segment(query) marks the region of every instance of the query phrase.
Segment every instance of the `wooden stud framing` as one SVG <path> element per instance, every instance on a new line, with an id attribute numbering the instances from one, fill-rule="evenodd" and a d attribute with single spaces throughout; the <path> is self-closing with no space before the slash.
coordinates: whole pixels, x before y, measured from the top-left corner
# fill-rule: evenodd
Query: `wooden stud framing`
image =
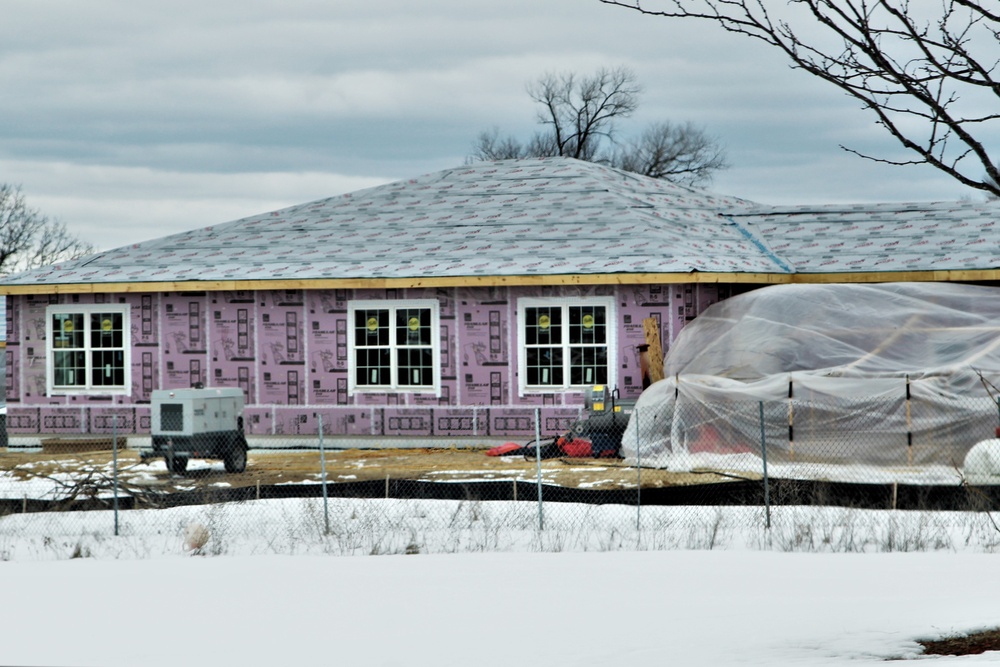
<path id="1" fill-rule="evenodd" d="M 647 318 L 643 320 L 643 326 L 646 343 L 648 346 L 648 350 L 650 381 L 654 383 L 664 378 L 662 347 L 660 341 L 660 334 L 657 322 L 655 318 Z"/>

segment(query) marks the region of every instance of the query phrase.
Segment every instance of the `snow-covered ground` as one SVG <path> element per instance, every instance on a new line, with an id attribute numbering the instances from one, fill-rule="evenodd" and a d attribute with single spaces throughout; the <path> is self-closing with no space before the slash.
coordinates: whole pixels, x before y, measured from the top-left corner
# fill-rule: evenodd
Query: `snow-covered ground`
<path id="1" fill-rule="evenodd" d="M 639 532 L 635 507 L 546 504 L 541 532 L 534 503 L 373 500 L 298 499 L 120 513 L 117 538 L 112 512 L 9 515 L 0 524 L 0 664 L 5 665 L 473 665 L 870 665 L 918 655 L 918 640 L 1000 626 L 1000 533 L 986 514 L 867 511 L 830 508 L 775 508 L 770 532 L 763 529 L 760 508 L 643 508 Z M 1000 663 L 1000 654 L 936 660 L 982 664 Z"/>
<path id="2" fill-rule="evenodd" d="M 618 552 L 598 553 L 493 553 L 341 558 L 314 556 L 191 558 L 168 556 L 146 560 L 92 560 L 6 563 L 1 568 L 0 663 L 8 665 L 268 665 L 489 666 L 691 665 L 878 665 L 888 658 L 914 657 L 919 651 L 915 640 L 1000 624 L 996 556 L 944 553 L 844 555 L 730 551 Z M 939 662 L 997 664 L 996 653 Z"/>

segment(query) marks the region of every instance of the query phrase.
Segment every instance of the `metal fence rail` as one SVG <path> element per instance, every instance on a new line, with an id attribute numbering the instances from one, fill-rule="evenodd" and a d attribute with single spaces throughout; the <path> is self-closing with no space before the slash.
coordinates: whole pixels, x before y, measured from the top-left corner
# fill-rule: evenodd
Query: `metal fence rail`
<path id="1" fill-rule="evenodd" d="M 155 449 L 151 437 L 117 433 L 81 438 L 52 437 L 25 443 L 13 438 L 0 453 L 0 559 L 96 555 L 140 557 L 178 548 L 197 553 L 315 553 L 365 554 L 514 549 L 711 548 L 724 534 L 747 544 L 781 548 L 804 544 L 852 547 L 942 548 L 972 539 L 992 550 L 1000 541 L 992 511 L 1000 507 L 1000 441 L 994 440 L 999 408 L 991 398 L 964 401 L 949 414 L 928 414 L 928 405 L 885 397 L 852 399 L 846 406 L 804 401 L 676 402 L 668 412 L 631 409 L 594 411 L 562 432 L 547 431 L 536 409 L 533 424 L 537 435 L 525 442 L 443 440 L 427 444 L 380 442 L 361 449 L 320 429 L 314 436 L 234 438 L 214 442 L 208 457 Z M 858 528 L 858 516 L 879 516 L 880 527 Z M 910 514 L 895 530 L 882 524 L 902 512 Z M 245 446 L 245 471 L 237 472 L 241 458 L 230 451 Z"/>

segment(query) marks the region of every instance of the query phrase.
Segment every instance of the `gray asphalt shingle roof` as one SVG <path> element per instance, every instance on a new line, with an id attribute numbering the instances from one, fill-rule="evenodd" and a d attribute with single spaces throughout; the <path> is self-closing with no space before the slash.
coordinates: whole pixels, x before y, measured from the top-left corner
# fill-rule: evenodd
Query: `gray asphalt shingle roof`
<path id="1" fill-rule="evenodd" d="M 864 272 L 993 269 L 1000 268 L 1000 202 L 957 202 L 776 207 L 760 207 L 745 217 L 753 221 L 760 234 L 769 239 L 774 252 L 792 259 L 797 272 Z"/>
<path id="2" fill-rule="evenodd" d="M 892 204 L 848 206 L 770 207 L 562 157 L 469 165 L 103 252 L 89 257 L 8 277 L 3 285 L 232 280 L 341 279 L 635 273 L 743 273 L 842 272 L 1000 268 L 1000 205 L 992 203 Z"/>

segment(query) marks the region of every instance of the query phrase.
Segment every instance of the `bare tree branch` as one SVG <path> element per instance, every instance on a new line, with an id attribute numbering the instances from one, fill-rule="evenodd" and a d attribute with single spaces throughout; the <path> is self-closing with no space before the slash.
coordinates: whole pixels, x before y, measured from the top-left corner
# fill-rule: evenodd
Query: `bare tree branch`
<path id="1" fill-rule="evenodd" d="M 629 68 L 620 67 L 612 69 L 601 68 L 594 76 L 578 77 L 574 74 L 547 74 L 528 88 L 528 93 L 542 108 L 538 115 L 539 122 L 550 127 L 557 155 L 567 156 L 590 161 L 597 161 L 600 139 L 612 139 L 616 120 L 631 116 L 638 107 L 638 97 L 641 91 L 634 74 Z"/>
<path id="2" fill-rule="evenodd" d="M 20 188 L 7 184 L 0 184 L 0 276 L 90 254 L 95 251 L 91 245 L 72 235 L 63 223 L 52 220 L 27 205 Z"/>
<path id="3" fill-rule="evenodd" d="M 709 182 L 714 172 L 727 167 L 723 148 L 703 131 L 690 124 L 678 125 L 663 122 L 650 125 L 640 137 L 624 143 L 612 158 L 612 164 L 618 168 L 656 178 L 697 185 Z"/>
<path id="4" fill-rule="evenodd" d="M 501 138 L 499 133 L 499 129 L 495 127 L 490 130 L 481 132 L 473 145 L 473 153 L 479 160 L 495 160 L 514 159 L 524 157 L 525 150 L 517 140 L 512 137 Z"/>
<path id="5" fill-rule="evenodd" d="M 783 51 L 794 66 L 830 83 L 857 100 L 875 116 L 875 121 L 916 157 L 910 161 L 874 156 L 854 149 L 844 148 L 859 156 L 893 165 L 928 164 L 967 186 L 1000 197 L 1000 170 L 984 144 L 986 126 L 1000 123 L 997 101 L 1000 96 L 998 42 L 1000 38 L 1000 13 L 986 0 L 941 0 L 932 7 L 927 3 L 912 3 L 907 0 L 790 0 L 783 2 L 760 0 L 599 0 L 605 4 L 626 7 L 647 15 L 671 18 L 695 18 L 711 21 L 728 31 L 758 40 Z"/>

